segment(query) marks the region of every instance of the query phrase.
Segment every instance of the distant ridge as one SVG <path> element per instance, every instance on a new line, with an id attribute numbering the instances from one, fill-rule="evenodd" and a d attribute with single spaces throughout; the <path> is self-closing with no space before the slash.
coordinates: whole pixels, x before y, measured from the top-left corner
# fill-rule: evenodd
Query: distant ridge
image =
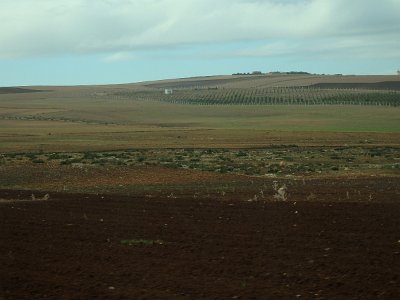
<path id="1" fill-rule="evenodd" d="M 23 88 L 11 87 L 0 87 L 0 94 L 7 94 L 24 93 L 30 93 L 39 92 L 43 92 L 43 90 L 36 90 Z"/>

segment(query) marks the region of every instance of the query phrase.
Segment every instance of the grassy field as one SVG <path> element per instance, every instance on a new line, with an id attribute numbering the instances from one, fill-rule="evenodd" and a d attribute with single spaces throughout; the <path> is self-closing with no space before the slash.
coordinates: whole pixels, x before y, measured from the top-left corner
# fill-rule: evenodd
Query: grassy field
<path id="1" fill-rule="evenodd" d="M 304 76 L 298 77 L 297 76 L 278 76 L 255 78 L 250 76 L 232 77 L 202 78 L 126 85 L 67 87 L 31 87 L 42 92 L 28 93 L 0 93 L 0 151 L 67 151 L 106 150 L 136 148 L 226 148 L 259 147 L 275 144 L 356 144 L 366 140 L 373 144 L 398 145 L 400 138 L 400 108 L 391 106 L 369 105 L 195 105 L 162 101 L 164 87 L 171 86 L 177 87 L 177 92 L 202 92 L 204 87 L 217 85 L 229 91 L 248 91 L 253 86 L 268 86 L 279 94 L 278 86 L 286 84 L 286 88 L 301 84 L 316 84 L 320 82 L 365 82 L 394 81 L 394 77 L 326 77 Z M 366 91 L 358 90 L 361 95 Z"/>
<path id="2" fill-rule="evenodd" d="M 295 144 L 300 145 L 310 144 L 323 145 L 354 145 L 361 144 L 390 145 L 399 145 L 399 109 L 382 109 L 366 108 L 359 110 L 355 109 L 347 109 L 339 116 L 332 115 L 332 110 L 313 108 L 311 112 L 305 108 L 297 109 L 292 107 L 286 108 L 277 107 L 271 116 L 265 116 L 271 111 L 266 111 L 264 116 L 260 111 L 251 111 L 256 117 L 250 117 L 250 111 L 235 118 L 232 112 L 223 111 L 219 116 L 208 117 L 196 116 L 198 122 L 189 123 L 189 117 L 181 116 L 173 120 L 150 118 L 134 124 L 97 124 L 94 119 L 89 123 L 74 121 L 24 119 L 20 120 L 0 120 L 0 151 L 26 151 L 30 150 L 59 151 L 110 150 L 114 149 L 145 148 L 221 148 L 261 147 L 274 144 L 285 145 Z M 158 111 L 157 114 L 162 115 L 170 112 Z M 220 116 L 227 113 L 231 116 Z M 337 107 L 338 113 L 342 111 Z"/>

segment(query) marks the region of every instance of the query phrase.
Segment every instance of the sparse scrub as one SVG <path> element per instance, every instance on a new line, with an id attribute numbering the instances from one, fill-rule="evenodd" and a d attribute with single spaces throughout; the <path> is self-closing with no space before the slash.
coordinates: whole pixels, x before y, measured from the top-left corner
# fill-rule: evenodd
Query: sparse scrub
<path id="1" fill-rule="evenodd" d="M 48 194 L 46 194 L 42 197 L 37 197 L 33 194 L 31 194 L 31 200 L 34 201 L 43 200 L 41 201 L 46 201 L 50 199 L 50 195 Z"/>
<path id="2" fill-rule="evenodd" d="M 42 164 L 46 162 L 42 159 L 38 158 L 34 159 L 33 158 L 32 162 L 38 164 Z"/>
<path id="3" fill-rule="evenodd" d="M 67 154 L 59 153 L 50 153 L 52 154 L 48 155 L 48 159 L 51 160 L 63 160 L 72 158 L 72 156 Z"/>
<path id="4" fill-rule="evenodd" d="M 288 198 L 287 190 L 287 186 L 284 184 L 280 186 L 277 181 L 274 181 L 273 184 L 273 189 L 275 193 L 274 192 L 273 198 L 277 200 L 278 201 L 286 201 Z"/>
<path id="5" fill-rule="evenodd" d="M 144 156 L 141 156 L 137 157 L 136 161 L 139 163 L 141 163 L 145 161 L 145 157 Z"/>
<path id="6" fill-rule="evenodd" d="M 73 164 L 82 163 L 82 158 L 70 158 L 72 159 L 62 160 L 60 163 L 63 165 L 69 165 Z"/>

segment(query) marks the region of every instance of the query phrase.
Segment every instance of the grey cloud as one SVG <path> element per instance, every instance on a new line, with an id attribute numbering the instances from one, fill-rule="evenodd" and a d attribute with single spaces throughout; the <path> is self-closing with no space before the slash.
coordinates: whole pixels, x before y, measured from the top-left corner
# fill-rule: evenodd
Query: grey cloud
<path id="1" fill-rule="evenodd" d="M 383 45 L 392 47 L 388 51 L 393 53 L 398 45 L 394 40 L 400 40 L 400 1 L 395 0 L 244 0 L 63 0 L 3 0 L 0 5 L 0 58 L 20 56 L 85 53 L 112 53 L 118 59 L 118 53 L 126 53 L 140 49 L 146 49 L 193 44 L 250 40 L 273 40 L 275 44 L 264 52 L 274 56 L 280 49 L 287 48 L 289 52 L 297 47 L 306 49 L 307 41 L 312 40 L 317 49 L 333 47 L 341 41 L 354 42 L 351 46 L 342 48 L 370 47 L 376 50 L 375 40 Z M 240 55 L 262 55 L 262 49 L 244 49 Z M 368 46 L 368 40 L 374 45 Z"/>

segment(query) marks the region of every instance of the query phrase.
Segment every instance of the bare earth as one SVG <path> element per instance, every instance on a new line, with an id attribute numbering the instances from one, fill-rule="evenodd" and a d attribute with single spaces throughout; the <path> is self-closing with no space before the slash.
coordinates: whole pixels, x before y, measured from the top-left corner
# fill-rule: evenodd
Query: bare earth
<path id="1" fill-rule="evenodd" d="M 49 200 L 32 200 L 30 191 L 0 190 L 0 228 L 1 244 L 0 299 L 278 299 L 395 299 L 399 296 L 400 252 L 400 210 L 398 180 L 377 181 L 353 179 L 349 184 L 317 181 L 312 184 L 291 186 L 291 199 L 287 202 L 259 201 L 248 202 L 243 194 L 227 197 L 212 195 L 206 198 L 184 197 L 146 197 L 53 193 Z M 338 201 L 337 195 L 345 195 L 350 186 L 357 189 L 364 196 L 379 185 L 381 190 L 374 201 Z M 146 240 L 151 244 L 123 244 L 127 240 Z M 306 195 L 319 188 L 318 199 L 306 199 Z M 35 192 L 38 199 L 44 196 Z"/>

